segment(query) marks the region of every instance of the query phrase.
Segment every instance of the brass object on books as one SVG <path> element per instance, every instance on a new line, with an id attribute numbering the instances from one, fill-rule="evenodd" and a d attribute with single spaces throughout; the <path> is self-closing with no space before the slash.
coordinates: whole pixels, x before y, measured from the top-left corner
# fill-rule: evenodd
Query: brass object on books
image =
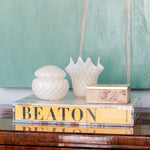
<path id="1" fill-rule="evenodd" d="M 128 84 L 100 84 L 96 86 L 92 86 L 86 87 L 86 103 L 98 103 L 102 104 L 100 103 L 121 104 L 125 104 L 129 103 L 131 98 L 130 95 L 130 85 Z"/>

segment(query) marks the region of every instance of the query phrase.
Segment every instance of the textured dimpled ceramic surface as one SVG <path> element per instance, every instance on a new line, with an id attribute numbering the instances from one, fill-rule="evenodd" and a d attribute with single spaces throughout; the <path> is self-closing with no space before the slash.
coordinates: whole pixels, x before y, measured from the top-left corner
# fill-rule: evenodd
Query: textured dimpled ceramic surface
<path id="1" fill-rule="evenodd" d="M 35 72 L 35 75 L 37 78 L 33 80 L 32 85 L 32 89 L 35 95 L 41 99 L 46 100 L 58 100 L 63 98 L 68 92 L 69 88 L 69 84 L 67 80 L 63 78 L 66 76 L 66 73 L 61 69 L 55 66 L 49 65 L 50 66 L 45 66 L 39 69 Z"/>
<path id="2" fill-rule="evenodd" d="M 98 62 L 96 67 L 92 62 L 90 58 L 87 58 L 86 62 L 84 63 L 81 57 L 79 57 L 77 62 L 75 65 L 72 59 L 71 57 L 70 60 L 70 64 L 64 69 L 67 71 L 71 78 L 73 87 L 74 94 L 78 97 L 85 97 L 85 95 L 86 87 L 89 86 L 96 85 L 99 74 L 103 71 L 104 67 L 100 64 L 100 57 L 98 58 Z"/>
<path id="3" fill-rule="evenodd" d="M 66 77 L 66 73 L 60 68 L 55 66 L 49 65 L 50 66 L 45 66 L 41 68 L 40 68 L 35 72 L 35 76 L 38 78 L 45 78 L 43 79 L 47 78 L 52 79 L 52 78 L 57 79 L 64 79 Z"/>

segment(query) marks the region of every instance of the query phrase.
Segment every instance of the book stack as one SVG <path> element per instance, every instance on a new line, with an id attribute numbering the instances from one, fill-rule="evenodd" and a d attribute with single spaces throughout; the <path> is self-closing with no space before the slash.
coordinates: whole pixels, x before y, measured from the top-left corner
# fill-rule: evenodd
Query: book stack
<path id="1" fill-rule="evenodd" d="M 37 123 L 60 124 L 65 124 L 92 125 L 96 126 L 100 125 L 119 126 L 133 126 L 135 122 L 136 122 L 140 115 L 140 110 L 139 110 L 142 104 L 140 96 L 131 96 L 131 100 L 132 101 L 127 104 L 90 104 L 86 103 L 86 99 L 82 98 L 78 98 L 72 93 L 74 92 L 70 92 L 61 100 L 56 100 L 52 101 L 42 100 L 33 95 L 14 102 L 13 107 L 13 122 L 16 123 L 33 123 L 31 124 Z"/>

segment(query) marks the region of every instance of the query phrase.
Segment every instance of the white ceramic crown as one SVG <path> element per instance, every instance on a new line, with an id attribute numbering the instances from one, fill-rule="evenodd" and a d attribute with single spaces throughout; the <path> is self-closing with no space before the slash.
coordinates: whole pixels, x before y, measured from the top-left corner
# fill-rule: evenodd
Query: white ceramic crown
<path id="1" fill-rule="evenodd" d="M 73 89 L 74 92 L 77 97 L 85 97 L 85 90 L 87 86 L 92 86 L 97 84 L 97 80 L 99 75 L 104 69 L 104 68 L 100 63 L 100 56 L 98 59 L 97 66 L 95 66 L 92 62 L 90 58 L 87 58 L 86 62 L 84 63 L 81 57 L 79 57 L 76 64 L 75 65 L 71 57 L 70 59 L 70 63 L 65 69 L 70 76 L 72 81 Z"/>
<path id="2" fill-rule="evenodd" d="M 67 93 L 69 89 L 69 84 L 67 80 L 63 78 L 66 76 L 66 73 L 61 69 L 55 66 L 49 65 L 50 66 L 45 66 L 39 69 L 35 72 L 35 75 L 37 78 L 33 80 L 32 85 L 32 89 L 35 95 L 41 99 L 46 100 L 58 100 L 63 98 Z"/>

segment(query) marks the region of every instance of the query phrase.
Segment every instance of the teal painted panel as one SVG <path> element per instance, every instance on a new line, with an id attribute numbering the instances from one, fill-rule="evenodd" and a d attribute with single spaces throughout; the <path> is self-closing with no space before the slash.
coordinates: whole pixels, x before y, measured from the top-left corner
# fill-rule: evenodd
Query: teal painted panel
<path id="1" fill-rule="evenodd" d="M 0 77 L 0 87 L 31 87 L 31 84 L 34 77 L 34 71 L 40 67 L 50 64 L 58 66 L 64 69 L 68 65 L 70 55 L 76 61 L 79 53 L 81 20 L 82 14 L 82 0 L 0 0 Z M 126 17 L 124 0 L 89 0 L 89 6 L 86 23 L 85 39 L 82 56 L 85 61 L 87 57 L 91 57 L 96 65 L 98 56 L 101 56 L 101 62 L 105 69 L 99 77 L 99 83 L 126 83 Z M 150 4 L 149 0 L 131 0 L 131 77 L 132 88 L 141 89 L 150 89 L 150 62 L 149 58 L 150 52 L 150 10 L 149 8 Z M 69 77 L 66 78 L 70 81 Z"/>
<path id="2" fill-rule="evenodd" d="M 132 16 L 131 23 L 131 47 L 132 51 L 131 56 L 131 80 L 132 86 L 133 88 L 142 89 L 150 89 L 150 1 L 148 0 L 132 0 L 131 7 L 131 18 Z"/>
<path id="3" fill-rule="evenodd" d="M 89 8 L 87 18 L 86 26 L 85 41 L 84 45 L 83 54 L 84 58 L 91 56 L 95 63 L 99 55 L 101 58 L 101 62 L 104 67 L 104 71 L 102 73 L 99 78 L 99 83 L 109 83 L 113 84 L 115 83 L 117 84 L 126 83 L 126 17 L 124 0 L 92 0 L 94 1 L 89 1 Z"/>
<path id="4" fill-rule="evenodd" d="M 0 0 L 0 74 L 0 87 L 31 87 L 31 84 L 34 77 L 34 71 L 40 67 L 50 64 L 60 66 L 58 67 L 64 68 L 69 62 L 69 57 L 77 58 L 78 54 L 79 45 L 80 37 L 80 29 L 82 9 L 82 0 Z"/>

